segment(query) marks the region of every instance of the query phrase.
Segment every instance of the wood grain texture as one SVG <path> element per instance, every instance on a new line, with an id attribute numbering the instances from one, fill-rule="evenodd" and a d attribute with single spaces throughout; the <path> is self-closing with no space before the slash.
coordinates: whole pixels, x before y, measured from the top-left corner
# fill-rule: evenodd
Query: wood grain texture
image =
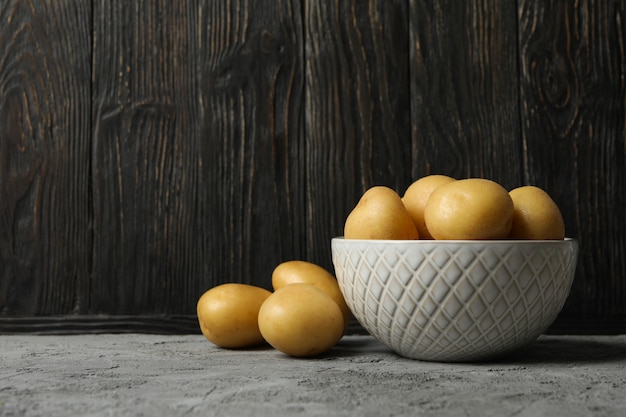
<path id="1" fill-rule="evenodd" d="M 307 224 L 306 236 L 307 259 L 332 269 L 330 258 L 330 241 L 332 237 L 342 235 L 345 218 L 365 190 L 374 185 L 387 185 L 401 194 L 411 181 L 411 148 L 409 108 L 408 13 L 406 1 L 305 1 L 306 77 L 305 107 L 306 111 L 306 147 L 305 162 L 307 169 L 306 206 Z"/>
<path id="2" fill-rule="evenodd" d="M 302 210 L 304 203 L 304 165 L 299 163 L 304 153 L 302 100 L 303 86 L 302 20 L 300 2 L 291 0 L 261 1 L 236 0 L 228 2 L 205 1 L 199 5 L 197 34 L 198 49 L 199 111 L 202 120 L 199 128 L 200 152 L 203 169 L 199 192 L 203 255 L 208 259 L 207 275 L 204 280 L 205 288 L 224 282 L 253 283 L 271 289 L 271 274 L 274 267 L 282 261 L 302 258 L 304 254 L 304 235 L 306 218 Z"/>
<path id="3" fill-rule="evenodd" d="M 543 187 L 554 197 L 564 214 L 567 234 L 580 240 L 581 250 L 576 281 L 562 316 L 569 321 L 583 323 L 591 316 L 597 321 L 588 325 L 603 328 L 602 322 L 621 322 L 624 330 L 626 322 L 626 196 L 626 132 L 625 128 L 626 102 L 625 6 L 623 1 L 588 1 L 574 2 L 525 0 L 520 2 L 519 16 L 520 30 L 521 94 L 524 154 L 524 174 L 526 181 Z"/>
<path id="4" fill-rule="evenodd" d="M 55 1 L 15 1 L 0 1 L 0 129 L 0 309 L 3 314 L 14 315 L 54 314 L 61 311 L 72 312 L 80 310 L 82 289 L 90 272 L 90 199 L 89 189 L 90 69 L 91 10 L 89 2 Z"/>
<path id="5" fill-rule="evenodd" d="M 492 0 L 473 2 L 411 0 L 410 16 L 411 20 L 411 105 L 413 148 L 412 176 L 416 178 L 435 173 L 448 175 L 456 178 L 479 177 L 495 180 L 507 188 L 521 185 L 521 150 L 519 111 L 517 38 L 517 19 L 515 3 Z"/>
<path id="6" fill-rule="evenodd" d="M 90 0 L 0 0 L 0 332 L 62 332 L 139 331 L 171 333 L 195 331 L 195 303 L 203 291 L 223 282 L 245 282 L 269 288 L 272 268 L 286 259 L 305 259 L 332 269 L 329 239 L 342 233 L 345 219 L 364 190 L 383 183 L 401 193 L 413 179 L 432 173 L 493 178 L 509 189 L 528 182 L 546 188 L 563 210 L 568 234 L 581 240 L 581 257 L 572 295 L 551 333 L 612 333 L 626 331 L 626 98 L 625 6 L 623 1 L 561 1 L 345 0 L 178 0 Z"/>
<path id="7" fill-rule="evenodd" d="M 93 313 L 124 314 L 170 313 L 188 309 L 195 301 L 191 295 L 198 287 L 201 254 L 196 250 L 193 230 L 197 229 L 197 190 L 201 164 L 197 154 L 198 138 L 194 130 L 197 115 L 190 103 L 196 96 L 189 68 L 189 5 L 162 1 L 117 2 L 104 0 L 96 3 L 94 13 L 92 120 L 93 127 L 92 178 L 94 220 L 93 225 L 93 270 L 91 276 L 89 311 Z"/>

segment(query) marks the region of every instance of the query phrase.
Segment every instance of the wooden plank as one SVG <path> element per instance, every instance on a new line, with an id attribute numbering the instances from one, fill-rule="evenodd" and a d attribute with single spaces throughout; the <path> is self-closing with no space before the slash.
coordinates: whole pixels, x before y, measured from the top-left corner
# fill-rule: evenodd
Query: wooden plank
<path id="1" fill-rule="evenodd" d="M 416 178 L 433 173 L 440 173 L 458 178 L 475 177 L 491 178 L 507 188 L 521 185 L 521 150 L 517 55 L 517 16 L 515 3 L 492 0 L 474 2 L 410 0 L 411 38 L 411 111 L 413 146 L 412 176 Z"/>
<path id="2" fill-rule="evenodd" d="M 271 269 L 284 258 L 297 257 L 304 221 L 299 212 L 302 177 L 294 160 L 302 152 L 300 100 L 302 90 L 300 16 L 297 2 L 186 2 L 177 5 L 168 1 L 126 3 L 103 0 L 96 9 L 94 65 L 94 236 L 94 265 L 91 312 L 126 314 L 172 313 L 177 314 L 195 312 L 195 302 L 203 290 L 223 282 L 250 282 L 269 287 Z"/>
<path id="3" fill-rule="evenodd" d="M 411 148 L 409 113 L 408 11 L 406 1 L 310 1 L 305 1 L 306 81 L 305 107 L 306 111 L 306 212 L 308 229 L 306 235 L 307 259 L 332 270 L 330 258 L 330 238 L 343 234 L 344 220 L 364 191 L 374 185 L 386 185 L 402 193 L 411 180 Z"/>
<path id="4" fill-rule="evenodd" d="M 7 317 L 0 315 L 0 335 L 17 334 L 32 334 L 51 335 L 117 333 L 170 334 L 201 334 L 196 315 L 169 315 L 161 314 L 139 315 L 86 315 L 69 315 L 26 317 L 22 316 L 14 317 Z M 362 335 L 366 333 L 355 318 L 351 318 L 345 331 L 345 335 Z"/>
<path id="5" fill-rule="evenodd" d="M 197 281 L 202 274 L 202 254 L 196 244 L 197 228 L 197 190 L 201 164 L 198 154 L 199 140 L 195 131 L 197 112 L 194 68 L 190 67 L 189 26 L 194 17 L 189 14 L 190 6 L 187 2 L 151 1 L 124 2 L 104 0 L 96 3 L 94 13 L 93 76 L 93 138 L 92 175 L 94 218 L 94 246 L 89 309 L 91 313 L 118 314 L 137 314 L 190 312 L 194 310 L 198 290 Z"/>
<path id="6" fill-rule="evenodd" d="M 525 152 L 524 174 L 526 181 L 543 187 L 554 197 L 564 214 L 567 234 L 578 239 L 581 246 L 577 275 L 572 293 L 562 314 L 565 319 L 602 327 L 603 321 L 622 322 L 622 332 L 626 321 L 626 199 L 626 130 L 625 126 L 626 104 L 625 5 L 623 1 L 577 2 L 522 0 L 520 4 L 521 97 L 523 116 L 523 140 Z"/>
<path id="7" fill-rule="evenodd" d="M 197 27 L 199 88 L 196 93 L 199 99 L 201 123 L 199 128 L 202 176 L 199 180 L 199 199 L 203 253 L 208 258 L 207 273 L 202 282 L 206 288 L 222 282 L 245 282 L 271 289 L 271 272 L 281 261 L 303 258 L 306 223 L 304 193 L 304 169 L 301 161 L 305 151 L 302 120 L 303 72 L 303 41 L 300 0 L 258 1 L 237 0 L 228 2 L 204 1 L 199 6 Z"/>
<path id="8" fill-rule="evenodd" d="M 139 315 L 107 315 L 74 314 L 70 315 L 40 316 L 35 317 L 21 316 L 4 317 L 0 315 L 0 334 L 4 335 L 17 334 L 58 335 L 87 334 L 120 333 L 167 334 L 200 334 L 197 316 L 193 315 L 167 315 L 161 314 Z"/>
<path id="9" fill-rule="evenodd" d="M 54 1 L 4 1 L 0 3 L 0 126 L 0 312 L 10 315 L 57 314 L 83 310 L 86 279 L 89 275 L 91 249 L 89 185 L 90 125 L 90 73 L 91 11 L 90 2 Z"/>

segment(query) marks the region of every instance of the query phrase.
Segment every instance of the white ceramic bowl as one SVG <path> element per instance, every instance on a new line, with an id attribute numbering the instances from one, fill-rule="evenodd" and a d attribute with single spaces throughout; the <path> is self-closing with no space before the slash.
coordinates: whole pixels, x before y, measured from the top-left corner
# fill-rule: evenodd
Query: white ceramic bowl
<path id="1" fill-rule="evenodd" d="M 551 325 L 561 310 L 569 293 L 575 273 L 578 254 L 577 240 L 546 241 L 507 240 L 495 241 L 439 241 L 347 240 L 340 237 L 331 240 L 332 258 L 338 283 L 349 307 L 360 324 L 375 338 L 403 356 L 414 359 L 447 362 L 487 360 L 509 352 L 533 341 Z"/>

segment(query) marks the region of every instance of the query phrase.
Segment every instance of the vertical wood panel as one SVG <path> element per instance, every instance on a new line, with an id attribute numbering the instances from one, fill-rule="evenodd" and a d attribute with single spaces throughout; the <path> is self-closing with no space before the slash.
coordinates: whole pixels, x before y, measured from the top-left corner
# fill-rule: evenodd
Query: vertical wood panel
<path id="1" fill-rule="evenodd" d="M 343 222 L 364 190 L 374 185 L 386 185 L 402 193 L 411 180 L 408 59 L 408 10 L 406 1 L 307 1 L 305 3 L 306 79 L 306 152 L 307 184 L 306 188 L 308 227 L 306 244 L 308 259 L 330 269 L 330 238 L 343 234 Z"/>
<path id="2" fill-rule="evenodd" d="M 197 115 L 193 113 L 196 93 L 189 68 L 189 2 L 151 1 L 124 2 L 103 0 L 97 2 L 94 12 L 93 79 L 93 171 L 94 236 L 93 265 L 90 311 L 94 313 L 137 314 L 190 312 L 197 296 L 201 254 L 194 244 L 197 228 L 197 191 L 200 163 L 197 152 L 199 140 L 194 129 Z"/>
<path id="3" fill-rule="evenodd" d="M 626 106 L 625 6 L 623 1 L 579 2 L 522 0 L 519 5 L 523 134 L 525 153 L 524 175 L 527 181 L 546 188 L 564 211 L 567 234 L 580 239 L 581 249 L 577 278 L 564 314 L 575 326 L 583 326 L 584 320 L 589 320 L 604 331 L 617 322 L 626 321 L 626 191 L 626 133 L 625 128 Z"/>
<path id="4" fill-rule="evenodd" d="M 517 56 L 516 12 L 515 3 L 492 0 L 473 2 L 411 0 L 411 104 L 413 147 L 413 177 L 418 178 L 427 174 L 440 173 L 458 178 L 481 177 L 493 179 L 508 188 L 521 185 L 521 151 Z"/>
<path id="5" fill-rule="evenodd" d="M 169 2 L 147 2 L 130 6 L 104 1 L 96 8 L 94 66 L 94 180 L 95 234 L 92 311 L 125 314 L 175 313 L 194 314 L 195 302 L 203 290 L 222 282 L 251 282 L 268 287 L 272 268 L 283 258 L 298 257 L 303 218 L 299 214 L 302 176 L 295 159 L 301 151 L 301 59 L 300 13 L 297 3 L 195 2 L 173 5 Z"/>
<path id="6" fill-rule="evenodd" d="M 243 282 L 271 288 L 271 271 L 281 261 L 303 257 L 305 224 L 304 205 L 304 170 L 300 161 L 304 151 L 302 130 L 303 52 L 301 2 L 292 0 L 262 1 L 235 0 L 229 2 L 201 1 L 198 18 L 198 71 L 201 79 L 198 94 L 202 122 L 200 129 L 202 176 L 200 183 L 201 227 L 203 253 L 209 261 L 207 277 L 203 281 L 205 288 L 224 282 Z"/>
<path id="7" fill-rule="evenodd" d="M 16 1 L 0 2 L 0 309 L 3 314 L 18 315 L 55 314 L 82 310 L 86 280 L 90 272 L 90 223 L 89 185 L 90 39 L 91 8 L 89 2 L 61 1 Z"/>

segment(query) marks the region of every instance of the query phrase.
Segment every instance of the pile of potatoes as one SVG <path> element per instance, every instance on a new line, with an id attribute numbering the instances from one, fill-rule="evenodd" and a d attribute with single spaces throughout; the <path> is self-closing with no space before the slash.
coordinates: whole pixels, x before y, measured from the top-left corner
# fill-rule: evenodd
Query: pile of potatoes
<path id="1" fill-rule="evenodd" d="M 294 357 L 307 357 L 319 355 L 327 351 L 335 345 L 343 335 L 351 313 L 340 291 L 336 278 L 323 268 L 310 262 L 295 260 L 279 264 L 272 273 L 272 282 L 273 292 L 254 285 L 235 283 L 221 284 L 206 291 L 199 299 L 197 305 L 197 314 L 201 331 L 209 341 L 221 347 L 235 349 L 254 347 L 266 342 L 279 351 Z"/>
<path id="2" fill-rule="evenodd" d="M 425 239 L 448 240 L 509 239 L 564 239 L 564 223 L 559 208 L 546 192 L 535 186 L 523 186 L 509 192 L 496 182 L 485 179 L 473 178 L 458 180 L 442 175 L 430 175 L 419 179 L 409 186 L 402 198 L 393 190 L 384 186 L 376 186 L 367 190 L 347 217 L 344 227 L 344 239 L 383 239 L 404 240 Z M 296 357 L 308 357 L 322 354 L 334 346 L 344 334 L 350 314 L 335 277 L 323 268 L 312 263 L 297 260 L 280 263 L 272 273 L 273 292 L 253 285 L 237 283 L 221 284 L 207 291 L 198 300 L 197 313 L 201 331 L 208 340 L 221 347 L 235 349 L 253 347 L 265 342 L 283 353 Z"/>
<path id="3" fill-rule="evenodd" d="M 558 206 L 545 191 L 535 186 L 524 186 L 508 191 L 499 184 L 491 180 L 479 178 L 456 179 L 443 175 L 429 175 L 419 179 L 409 186 L 402 197 L 389 187 L 377 186 L 368 189 L 348 216 L 344 228 L 344 238 L 349 239 L 374 239 L 397 240 L 431 239 L 440 240 L 484 240 L 515 239 L 538 240 L 562 240 L 565 236 L 564 222 Z"/>

